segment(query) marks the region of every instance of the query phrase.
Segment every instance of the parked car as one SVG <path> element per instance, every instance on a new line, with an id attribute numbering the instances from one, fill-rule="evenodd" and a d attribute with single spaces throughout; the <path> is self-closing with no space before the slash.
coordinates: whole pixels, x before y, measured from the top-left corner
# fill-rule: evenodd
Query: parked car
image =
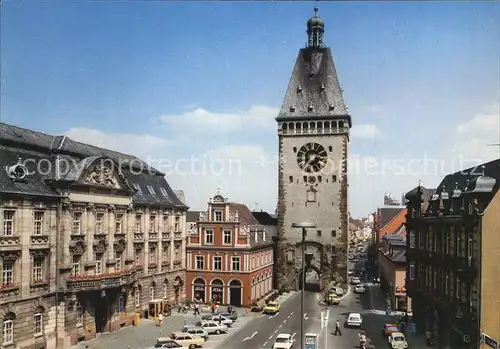
<path id="1" fill-rule="evenodd" d="M 329 293 L 327 297 L 327 303 L 335 305 L 339 305 L 340 303 L 340 298 L 334 293 Z"/>
<path id="2" fill-rule="evenodd" d="M 363 324 L 361 314 L 357 313 L 349 313 L 348 317 L 344 325 L 344 327 L 349 328 L 353 327 L 358 328 L 363 328 Z"/>
<path id="3" fill-rule="evenodd" d="M 228 332 L 228 328 L 227 326 L 223 324 L 219 324 L 218 322 L 212 321 L 205 321 L 201 322 L 200 327 L 206 331 L 209 335 L 214 334 L 218 335 L 219 334 Z"/>
<path id="4" fill-rule="evenodd" d="M 392 349 L 404 349 L 408 348 L 408 342 L 407 342 L 404 334 L 400 332 L 394 332 L 390 334 L 389 339 L 389 344 Z"/>
<path id="5" fill-rule="evenodd" d="M 205 330 L 198 326 L 191 325 L 187 325 L 182 328 L 181 332 L 189 333 L 195 335 L 199 336 L 205 339 L 205 341 L 208 340 L 209 336 L 208 334 Z"/>
<path id="6" fill-rule="evenodd" d="M 365 285 L 359 284 L 355 286 L 354 292 L 357 293 L 365 293 L 366 290 L 364 286 Z"/>
<path id="7" fill-rule="evenodd" d="M 231 327 L 233 323 L 233 320 L 227 318 L 221 315 L 217 314 L 213 315 L 206 321 L 214 321 L 220 323 L 229 327 Z"/>
<path id="8" fill-rule="evenodd" d="M 172 333 L 171 338 L 176 342 L 181 345 L 189 348 L 190 349 L 201 348 L 205 342 L 205 339 L 199 336 L 198 336 L 184 332 L 176 332 Z"/>
<path id="9" fill-rule="evenodd" d="M 280 308 L 280 304 L 277 302 L 270 302 L 264 307 L 263 312 L 265 314 L 275 314 L 279 312 Z"/>
<path id="10" fill-rule="evenodd" d="M 382 330 L 382 336 L 388 340 L 391 333 L 395 332 L 399 332 L 399 330 L 397 326 L 397 324 L 385 324 Z"/>
<path id="11" fill-rule="evenodd" d="M 229 319 L 233 320 L 234 323 L 238 318 L 238 315 L 236 311 L 234 311 L 230 313 L 228 312 L 223 312 L 219 314 Z"/>
<path id="12" fill-rule="evenodd" d="M 351 280 L 351 284 L 354 285 L 360 284 L 361 282 L 360 278 L 358 277 L 353 277 Z"/>
<path id="13" fill-rule="evenodd" d="M 296 341 L 295 338 L 295 334 L 290 334 L 280 333 L 276 338 L 275 342 L 273 345 L 272 349 L 290 349 L 294 346 Z"/>
<path id="14" fill-rule="evenodd" d="M 157 343 L 152 347 L 149 349 L 189 349 L 189 348 L 178 343 L 170 338 L 164 337 L 162 337 L 157 339 Z"/>

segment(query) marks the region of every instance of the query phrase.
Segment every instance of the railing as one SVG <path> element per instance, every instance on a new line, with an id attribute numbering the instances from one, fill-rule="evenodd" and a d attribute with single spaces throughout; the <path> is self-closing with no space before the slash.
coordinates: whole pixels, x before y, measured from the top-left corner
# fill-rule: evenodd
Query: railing
<path id="1" fill-rule="evenodd" d="M 86 275 L 76 276 L 72 277 L 67 280 L 66 284 L 69 289 L 73 291 L 78 291 L 98 289 L 116 287 L 124 285 L 133 282 L 137 269 L 129 269 L 116 272 L 96 275 Z"/>
<path id="2" fill-rule="evenodd" d="M 295 135 L 316 134 L 329 134 L 333 133 L 335 134 L 348 133 L 350 128 L 344 127 L 341 128 L 326 128 L 304 129 L 280 129 L 279 128 L 278 133 L 284 135 Z"/>

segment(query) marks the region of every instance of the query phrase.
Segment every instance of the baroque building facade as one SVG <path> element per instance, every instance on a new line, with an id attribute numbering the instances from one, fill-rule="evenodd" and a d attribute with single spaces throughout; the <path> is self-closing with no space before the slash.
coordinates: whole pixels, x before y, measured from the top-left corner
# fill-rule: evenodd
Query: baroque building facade
<path id="1" fill-rule="evenodd" d="M 341 88 L 330 49 L 323 44 L 324 22 L 318 15 L 315 7 L 315 15 L 307 21 L 308 44 L 306 48 L 300 49 L 277 121 L 279 142 L 278 231 L 278 255 L 276 269 L 279 288 L 299 288 L 301 277 L 302 247 L 304 243 L 306 252 L 305 258 L 306 270 L 315 270 L 324 287 L 333 279 L 347 281 L 347 249 L 348 241 L 347 156 L 351 118 L 344 102 Z M 316 225 L 315 229 L 308 231 L 303 244 L 301 229 L 292 229 L 292 223 L 308 221 Z"/>
<path id="2" fill-rule="evenodd" d="M 218 192 L 214 197 L 209 199 L 207 212 L 189 212 L 187 249 L 186 293 L 189 300 L 199 302 L 216 302 L 222 304 L 230 304 L 236 306 L 249 306 L 253 300 L 260 299 L 271 292 L 273 288 L 274 243 L 267 233 L 265 228 L 257 221 L 251 211 L 244 204 L 232 203 Z"/>
<path id="3" fill-rule="evenodd" d="M 53 136 L 0 123 L 0 149 L 2 162 L 0 172 L 0 251 L 2 266 L 2 284 L 0 290 L 0 313 L 3 329 L 1 342 L 4 348 L 65 348 L 78 341 L 91 338 L 100 332 L 111 331 L 133 323 L 139 316 L 147 316 L 149 302 L 158 299 L 167 299 L 173 302 L 184 299 L 185 271 L 185 230 L 187 206 L 177 196 L 164 178 L 164 174 L 134 157 L 74 141 L 64 136 Z"/>
<path id="4" fill-rule="evenodd" d="M 413 316 L 420 331 L 431 330 L 440 348 L 482 348 L 498 346 L 500 339 L 500 300 L 498 296 L 500 252 L 500 194 L 498 190 L 500 182 L 500 160 L 496 160 L 479 167 L 471 168 L 446 176 L 436 190 L 425 207 L 425 190 L 420 186 L 406 194 L 407 202 L 407 292 L 413 303 Z"/>

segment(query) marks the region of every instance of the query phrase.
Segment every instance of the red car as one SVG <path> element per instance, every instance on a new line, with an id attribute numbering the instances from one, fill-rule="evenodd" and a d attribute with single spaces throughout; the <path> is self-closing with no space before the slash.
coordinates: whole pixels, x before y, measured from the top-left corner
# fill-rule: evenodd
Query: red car
<path id="1" fill-rule="evenodd" d="M 384 338 L 388 338 L 389 335 L 394 332 L 399 332 L 399 330 L 396 324 L 385 324 L 382 330 L 382 336 L 383 334 Z"/>

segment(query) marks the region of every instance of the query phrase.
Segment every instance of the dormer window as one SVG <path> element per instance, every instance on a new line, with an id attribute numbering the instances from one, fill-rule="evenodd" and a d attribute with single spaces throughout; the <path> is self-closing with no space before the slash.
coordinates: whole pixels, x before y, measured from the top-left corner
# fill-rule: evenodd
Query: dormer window
<path id="1" fill-rule="evenodd" d="M 300 84 L 297 88 L 297 93 L 302 93 L 302 88 Z"/>
<path id="2" fill-rule="evenodd" d="M 314 108 L 313 107 L 311 103 L 308 107 L 308 111 L 313 111 Z"/>
<path id="3" fill-rule="evenodd" d="M 142 193 L 142 190 L 140 186 L 138 185 L 140 184 L 134 183 L 132 184 L 134 189 L 136 189 L 138 193 Z"/>
<path id="4" fill-rule="evenodd" d="M 154 189 L 151 185 L 148 185 L 147 187 L 150 194 L 152 195 L 156 195 L 156 193 Z"/>
<path id="5" fill-rule="evenodd" d="M 161 187 L 160 186 L 160 190 L 162 194 L 164 197 L 168 197 L 168 194 L 165 188 Z"/>
<path id="6" fill-rule="evenodd" d="M 295 112 L 296 110 L 296 109 L 294 105 L 292 105 L 292 107 L 291 105 L 289 109 L 290 111 L 291 112 Z"/>
<path id="7" fill-rule="evenodd" d="M 325 92 L 325 87 L 323 83 L 322 83 L 320 88 L 320 92 L 323 93 Z"/>
<path id="8" fill-rule="evenodd" d="M 222 212 L 220 211 L 214 211 L 214 218 L 215 216 L 214 220 L 218 222 L 221 222 L 222 220 Z"/>

